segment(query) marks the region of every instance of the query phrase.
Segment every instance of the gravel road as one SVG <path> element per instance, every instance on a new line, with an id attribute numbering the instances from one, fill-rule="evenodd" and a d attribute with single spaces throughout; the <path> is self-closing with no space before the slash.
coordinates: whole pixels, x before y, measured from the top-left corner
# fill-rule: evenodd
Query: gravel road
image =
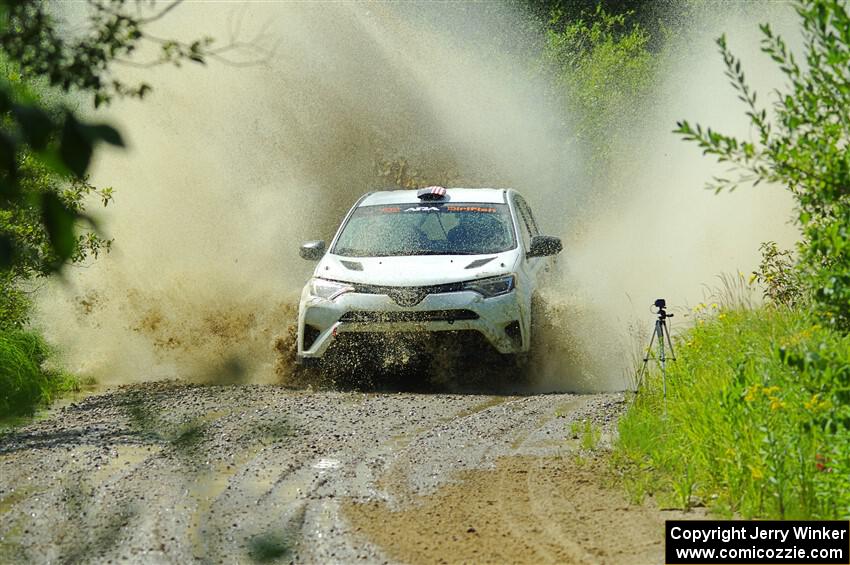
<path id="1" fill-rule="evenodd" d="M 45 418 L 0 436 L 0 562 L 271 562 L 342 563 L 432 559 L 395 551 L 391 543 L 373 534 L 375 514 L 364 517 L 356 508 L 383 508 L 389 521 L 453 485 L 466 474 L 496 469 L 506 457 L 515 462 L 574 457 L 577 443 L 570 430 L 572 421 L 591 420 L 602 428 L 604 442 L 623 406 L 622 394 L 497 396 L 473 394 L 430 394 L 291 391 L 274 385 L 206 386 L 171 383 L 150 383 L 117 388 L 53 411 Z"/>

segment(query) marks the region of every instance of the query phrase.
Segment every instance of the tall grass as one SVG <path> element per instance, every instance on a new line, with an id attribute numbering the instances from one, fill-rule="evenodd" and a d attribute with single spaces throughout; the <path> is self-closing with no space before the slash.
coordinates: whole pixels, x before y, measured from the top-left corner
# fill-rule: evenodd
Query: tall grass
<path id="1" fill-rule="evenodd" d="M 0 333 L 0 417 L 17 416 L 31 414 L 36 408 L 50 403 L 56 396 L 77 386 L 76 379 L 59 371 L 46 369 L 45 366 L 50 350 L 41 336 L 33 332 L 15 329 L 2 329 Z"/>
<path id="2" fill-rule="evenodd" d="M 685 507 L 704 503 L 723 515 L 766 518 L 849 518 L 850 510 L 850 337 L 821 327 L 808 314 L 783 308 L 725 309 L 721 307 L 699 311 L 696 324 L 676 339 L 678 361 L 668 364 L 668 395 L 665 409 L 658 374 L 651 374 L 621 422 L 613 459 L 634 499 L 649 494 L 655 495 L 661 504 Z"/>

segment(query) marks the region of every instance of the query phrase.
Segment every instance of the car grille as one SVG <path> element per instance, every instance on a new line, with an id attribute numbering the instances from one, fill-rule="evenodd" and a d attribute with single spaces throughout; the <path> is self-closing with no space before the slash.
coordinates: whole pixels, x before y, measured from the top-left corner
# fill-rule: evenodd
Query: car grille
<path id="1" fill-rule="evenodd" d="M 451 322 L 461 320 L 474 320 L 479 318 L 478 314 L 473 311 L 464 309 L 446 310 L 410 311 L 391 312 L 377 311 L 351 311 L 346 313 L 340 318 L 340 322 L 350 322 L 365 323 L 374 322 L 378 323 L 413 322 L 446 321 Z"/>
<path id="2" fill-rule="evenodd" d="M 438 294 L 462 291 L 465 283 L 459 282 L 445 284 L 425 286 L 408 287 L 386 286 L 362 284 L 356 284 L 352 285 L 355 293 L 366 294 L 373 294 L 388 295 L 397 305 L 408 307 L 414 306 L 420 303 L 428 294 Z"/>
<path id="3" fill-rule="evenodd" d="M 364 284 L 356 283 L 352 285 L 356 292 L 367 294 L 386 294 L 391 291 L 408 290 L 415 290 L 422 291 L 428 294 L 434 294 L 461 291 L 466 283 L 464 282 L 451 283 L 425 286 L 406 287 L 398 286 L 388 286 Z"/>

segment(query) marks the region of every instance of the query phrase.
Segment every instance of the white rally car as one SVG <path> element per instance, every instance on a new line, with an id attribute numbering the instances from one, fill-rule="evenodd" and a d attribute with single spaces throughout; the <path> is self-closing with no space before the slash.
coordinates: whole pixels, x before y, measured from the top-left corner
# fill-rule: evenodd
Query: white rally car
<path id="1" fill-rule="evenodd" d="M 323 241 L 310 241 L 301 246 L 300 255 L 305 259 L 319 261 L 312 278 L 303 289 L 299 307 L 297 361 L 311 365 L 333 350 L 335 342 L 354 335 L 417 332 L 478 332 L 502 355 L 528 352 L 531 341 L 531 298 L 544 273 L 562 246 L 560 239 L 540 234 L 531 209 L 515 190 L 428 187 L 424 189 L 371 192 L 361 197 L 350 210 L 329 246 Z"/>

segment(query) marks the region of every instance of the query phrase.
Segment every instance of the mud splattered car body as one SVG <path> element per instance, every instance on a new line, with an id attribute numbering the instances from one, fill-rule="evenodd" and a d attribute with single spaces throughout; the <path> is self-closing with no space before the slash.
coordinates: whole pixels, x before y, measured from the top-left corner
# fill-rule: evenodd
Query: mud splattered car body
<path id="1" fill-rule="evenodd" d="M 419 190 L 396 190 L 367 193 L 357 201 L 345 218 L 329 246 L 322 241 L 306 242 L 301 249 L 302 258 L 319 261 L 311 279 L 303 289 L 299 307 L 298 339 L 298 361 L 305 364 L 323 358 L 341 336 L 351 333 L 375 334 L 421 332 L 478 332 L 502 355 L 528 352 L 531 342 L 531 297 L 562 245 L 558 238 L 541 235 L 528 205 L 516 191 L 508 189 L 479 189 L 431 187 Z"/>

